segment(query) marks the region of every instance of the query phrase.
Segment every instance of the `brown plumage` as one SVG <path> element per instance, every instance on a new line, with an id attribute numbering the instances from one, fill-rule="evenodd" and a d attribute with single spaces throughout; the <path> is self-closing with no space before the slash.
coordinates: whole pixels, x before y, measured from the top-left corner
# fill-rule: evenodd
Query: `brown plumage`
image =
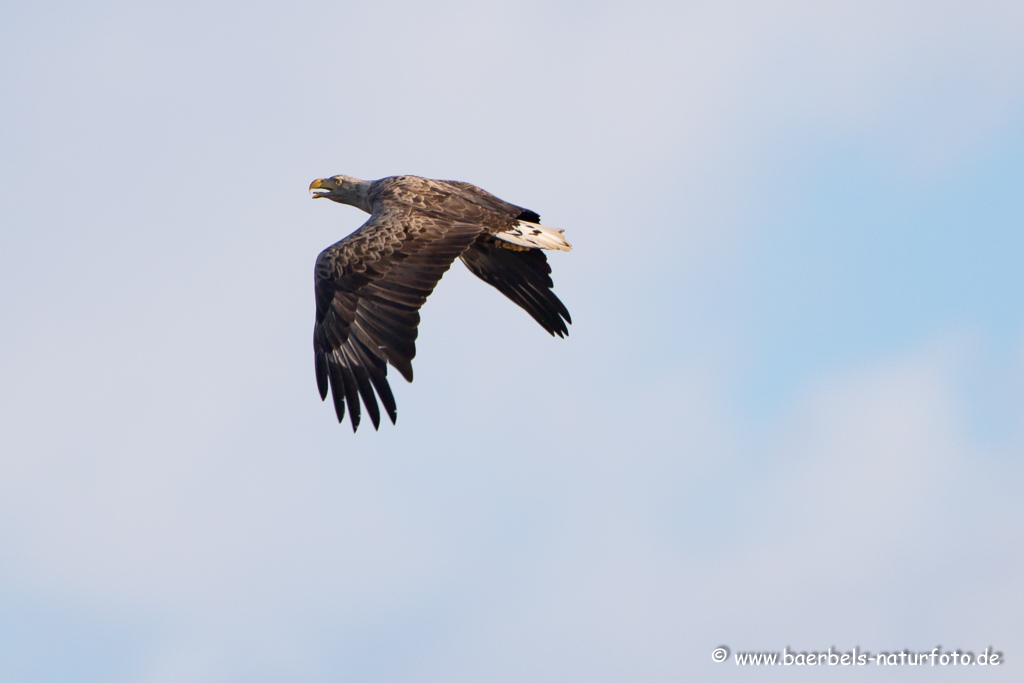
<path id="1" fill-rule="evenodd" d="M 330 389 L 339 423 L 344 419 L 346 403 L 354 432 L 360 423 L 360 397 L 376 430 L 380 420 L 377 396 L 393 424 L 396 420 L 396 405 L 386 377 L 389 362 L 411 383 L 420 308 L 455 258 L 461 258 L 469 270 L 527 311 L 550 335 L 566 336 L 571 315 L 552 290 L 551 270 L 541 249 L 571 250 L 558 229 L 539 225 L 539 214 L 504 201 L 467 182 L 431 180 L 414 176 L 395 176 L 371 182 L 340 175 L 312 181 L 313 198 L 324 197 L 360 208 L 372 215 L 357 231 L 321 252 L 315 264 L 316 321 L 314 328 L 315 369 L 320 396 L 325 400 Z"/>

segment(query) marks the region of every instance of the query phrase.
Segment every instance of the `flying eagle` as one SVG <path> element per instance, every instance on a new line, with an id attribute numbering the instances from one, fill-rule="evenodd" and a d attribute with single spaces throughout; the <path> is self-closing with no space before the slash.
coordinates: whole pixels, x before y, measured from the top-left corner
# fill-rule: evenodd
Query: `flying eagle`
<path id="1" fill-rule="evenodd" d="M 538 213 L 511 204 L 469 183 L 399 175 L 370 182 L 342 175 L 314 180 L 309 188 L 315 198 L 323 197 L 362 209 L 371 216 L 357 231 L 321 252 L 315 263 L 316 319 L 314 329 L 315 372 L 320 396 L 324 401 L 330 388 L 339 423 L 344 419 L 346 402 L 354 432 L 360 423 L 360 396 L 376 430 L 379 426 L 378 395 L 392 423 L 396 422 L 396 403 L 386 378 L 388 362 L 411 383 L 420 308 L 454 260 L 459 257 L 469 270 L 527 311 L 548 333 L 562 337 L 568 333 L 569 312 L 552 290 L 551 269 L 541 249 L 571 250 L 561 230 L 541 225 Z"/>

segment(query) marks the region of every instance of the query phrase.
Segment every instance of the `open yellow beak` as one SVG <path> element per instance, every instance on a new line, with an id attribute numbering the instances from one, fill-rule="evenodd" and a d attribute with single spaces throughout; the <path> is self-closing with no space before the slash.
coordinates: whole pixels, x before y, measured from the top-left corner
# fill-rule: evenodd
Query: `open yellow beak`
<path id="1" fill-rule="evenodd" d="M 313 190 L 320 189 L 324 189 L 326 185 L 325 180 L 326 179 L 320 178 L 312 181 L 309 187 L 309 192 L 313 192 Z M 313 198 L 321 197 L 327 194 L 323 192 L 321 193 L 317 193 L 313 195 Z"/>

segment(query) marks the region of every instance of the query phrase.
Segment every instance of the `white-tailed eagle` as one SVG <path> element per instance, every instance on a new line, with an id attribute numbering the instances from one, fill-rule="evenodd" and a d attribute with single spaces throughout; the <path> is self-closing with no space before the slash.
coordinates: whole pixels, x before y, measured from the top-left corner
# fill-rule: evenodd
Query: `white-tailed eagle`
<path id="1" fill-rule="evenodd" d="M 314 180 L 309 187 L 315 198 L 323 197 L 364 210 L 371 216 L 357 231 L 321 252 L 315 263 L 316 319 L 314 329 L 315 372 L 320 395 L 325 401 L 330 388 L 339 423 L 344 419 L 346 403 L 354 432 L 360 423 L 360 396 L 376 430 L 379 426 L 378 395 L 391 422 L 396 422 L 396 405 L 386 377 L 389 362 L 411 383 L 420 308 L 454 260 L 459 257 L 470 271 L 527 311 L 548 333 L 562 337 L 568 333 L 569 312 L 552 290 L 551 270 L 542 249 L 571 250 L 560 230 L 540 225 L 538 213 L 511 204 L 469 183 L 408 176 L 390 177 L 371 182 L 338 175 Z"/>

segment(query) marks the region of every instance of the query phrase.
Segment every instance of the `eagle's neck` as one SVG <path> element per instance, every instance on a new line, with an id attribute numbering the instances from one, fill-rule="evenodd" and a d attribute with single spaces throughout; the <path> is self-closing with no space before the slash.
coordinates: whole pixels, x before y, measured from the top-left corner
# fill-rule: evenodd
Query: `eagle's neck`
<path id="1" fill-rule="evenodd" d="M 372 207 L 369 195 L 373 182 L 351 178 L 348 182 L 344 196 L 340 197 L 339 200 L 345 203 L 360 209 L 368 213 L 372 213 Z"/>

